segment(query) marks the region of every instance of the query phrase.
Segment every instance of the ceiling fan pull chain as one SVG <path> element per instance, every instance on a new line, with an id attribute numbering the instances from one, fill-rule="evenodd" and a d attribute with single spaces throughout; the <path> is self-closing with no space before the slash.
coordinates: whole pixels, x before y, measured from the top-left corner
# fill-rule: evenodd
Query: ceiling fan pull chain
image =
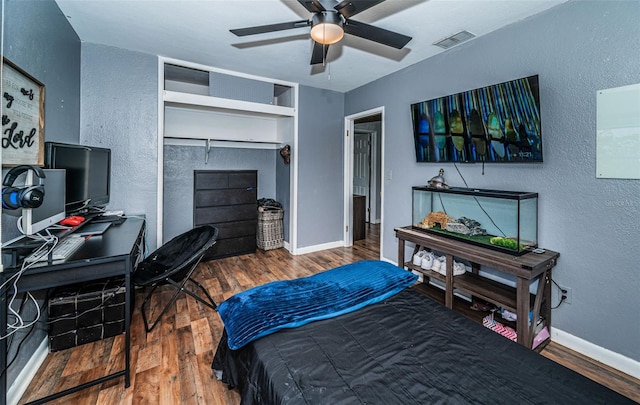
<path id="1" fill-rule="evenodd" d="M 327 46 L 326 43 L 325 38 L 326 40 L 326 24 L 322 24 L 323 34 L 323 44 L 322 42 L 323 48 L 323 53 L 322 51 L 323 59 L 323 67 L 327 66 L 326 65 L 326 56 L 327 52 L 326 47 Z"/>

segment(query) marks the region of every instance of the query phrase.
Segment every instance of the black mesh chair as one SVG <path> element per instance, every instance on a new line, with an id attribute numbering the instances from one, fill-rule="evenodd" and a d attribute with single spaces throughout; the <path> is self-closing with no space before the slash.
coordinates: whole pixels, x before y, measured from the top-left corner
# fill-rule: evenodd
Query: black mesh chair
<path id="1" fill-rule="evenodd" d="M 206 306 L 215 310 L 217 307 L 211 296 L 203 286 L 192 278 L 193 273 L 205 254 L 216 242 L 218 234 L 218 228 L 206 225 L 197 227 L 173 238 L 159 248 L 137 265 L 132 277 L 132 281 L 135 286 L 152 287 L 145 297 L 141 307 L 141 311 L 146 331 L 150 332 L 175 301 L 180 292 L 184 292 Z M 170 285 L 176 288 L 175 293 L 150 326 L 147 317 L 146 308 L 154 291 L 161 285 Z M 205 294 L 206 299 L 185 287 L 189 281 Z"/>

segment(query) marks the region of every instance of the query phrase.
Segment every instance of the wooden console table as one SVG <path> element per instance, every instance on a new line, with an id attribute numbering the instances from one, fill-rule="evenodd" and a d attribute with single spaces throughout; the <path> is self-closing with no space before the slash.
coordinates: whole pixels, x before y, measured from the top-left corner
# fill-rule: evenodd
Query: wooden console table
<path id="1" fill-rule="evenodd" d="M 542 316 L 550 332 L 551 325 L 551 281 L 552 269 L 556 263 L 559 253 L 548 250 L 541 254 L 529 253 L 519 256 L 511 255 L 450 238 L 413 229 L 409 226 L 394 229 L 398 240 L 398 265 L 420 272 L 426 277 L 439 280 L 445 284 L 445 305 L 449 308 L 453 308 L 453 295 L 455 290 L 459 290 L 511 311 L 517 313 L 516 330 L 518 343 L 531 349 L 534 336 L 535 322 L 529 325 L 529 312 L 533 311 L 533 320 Z M 413 265 L 412 260 L 405 262 L 405 241 L 415 242 L 414 254 L 421 248 L 436 251 L 447 256 L 445 275 Z M 514 288 L 479 275 L 480 266 L 486 266 L 516 276 L 516 287 Z M 471 263 L 472 271 L 460 276 L 453 276 L 453 258 L 466 260 Z M 537 280 L 539 281 L 536 293 L 530 295 L 530 285 Z"/>

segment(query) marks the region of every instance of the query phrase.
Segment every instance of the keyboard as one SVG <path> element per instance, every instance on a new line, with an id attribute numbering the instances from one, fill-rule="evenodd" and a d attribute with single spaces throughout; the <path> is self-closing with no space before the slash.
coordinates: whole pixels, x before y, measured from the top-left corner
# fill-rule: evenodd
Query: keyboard
<path id="1" fill-rule="evenodd" d="M 70 235 L 60 240 L 53 250 L 52 255 L 52 261 L 57 263 L 66 261 L 70 257 L 85 243 L 85 238 L 77 235 Z M 25 258 L 25 263 L 42 262 L 47 262 L 49 255 L 42 252 L 39 252 L 40 257 L 33 253 Z"/>

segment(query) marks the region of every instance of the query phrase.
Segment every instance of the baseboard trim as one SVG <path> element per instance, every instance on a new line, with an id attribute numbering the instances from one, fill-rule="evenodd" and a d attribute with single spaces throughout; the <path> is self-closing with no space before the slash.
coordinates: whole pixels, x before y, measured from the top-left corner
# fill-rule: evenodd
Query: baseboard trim
<path id="1" fill-rule="evenodd" d="M 298 248 L 295 252 L 291 253 L 295 255 L 300 255 L 330 249 L 336 248 L 344 246 L 344 241 L 336 241 L 332 242 L 300 248 Z"/>
<path id="2" fill-rule="evenodd" d="M 7 391 L 6 395 L 8 405 L 16 405 L 26 391 L 29 385 L 42 364 L 43 364 L 48 354 L 48 339 L 46 336 L 40 344 L 24 367 L 16 378 L 14 382 Z"/>
<path id="3" fill-rule="evenodd" d="M 592 343 L 554 327 L 551 327 L 551 340 L 566 347 L 627 374 L 635 378 L 640 379 L 640 362 Z"/>

